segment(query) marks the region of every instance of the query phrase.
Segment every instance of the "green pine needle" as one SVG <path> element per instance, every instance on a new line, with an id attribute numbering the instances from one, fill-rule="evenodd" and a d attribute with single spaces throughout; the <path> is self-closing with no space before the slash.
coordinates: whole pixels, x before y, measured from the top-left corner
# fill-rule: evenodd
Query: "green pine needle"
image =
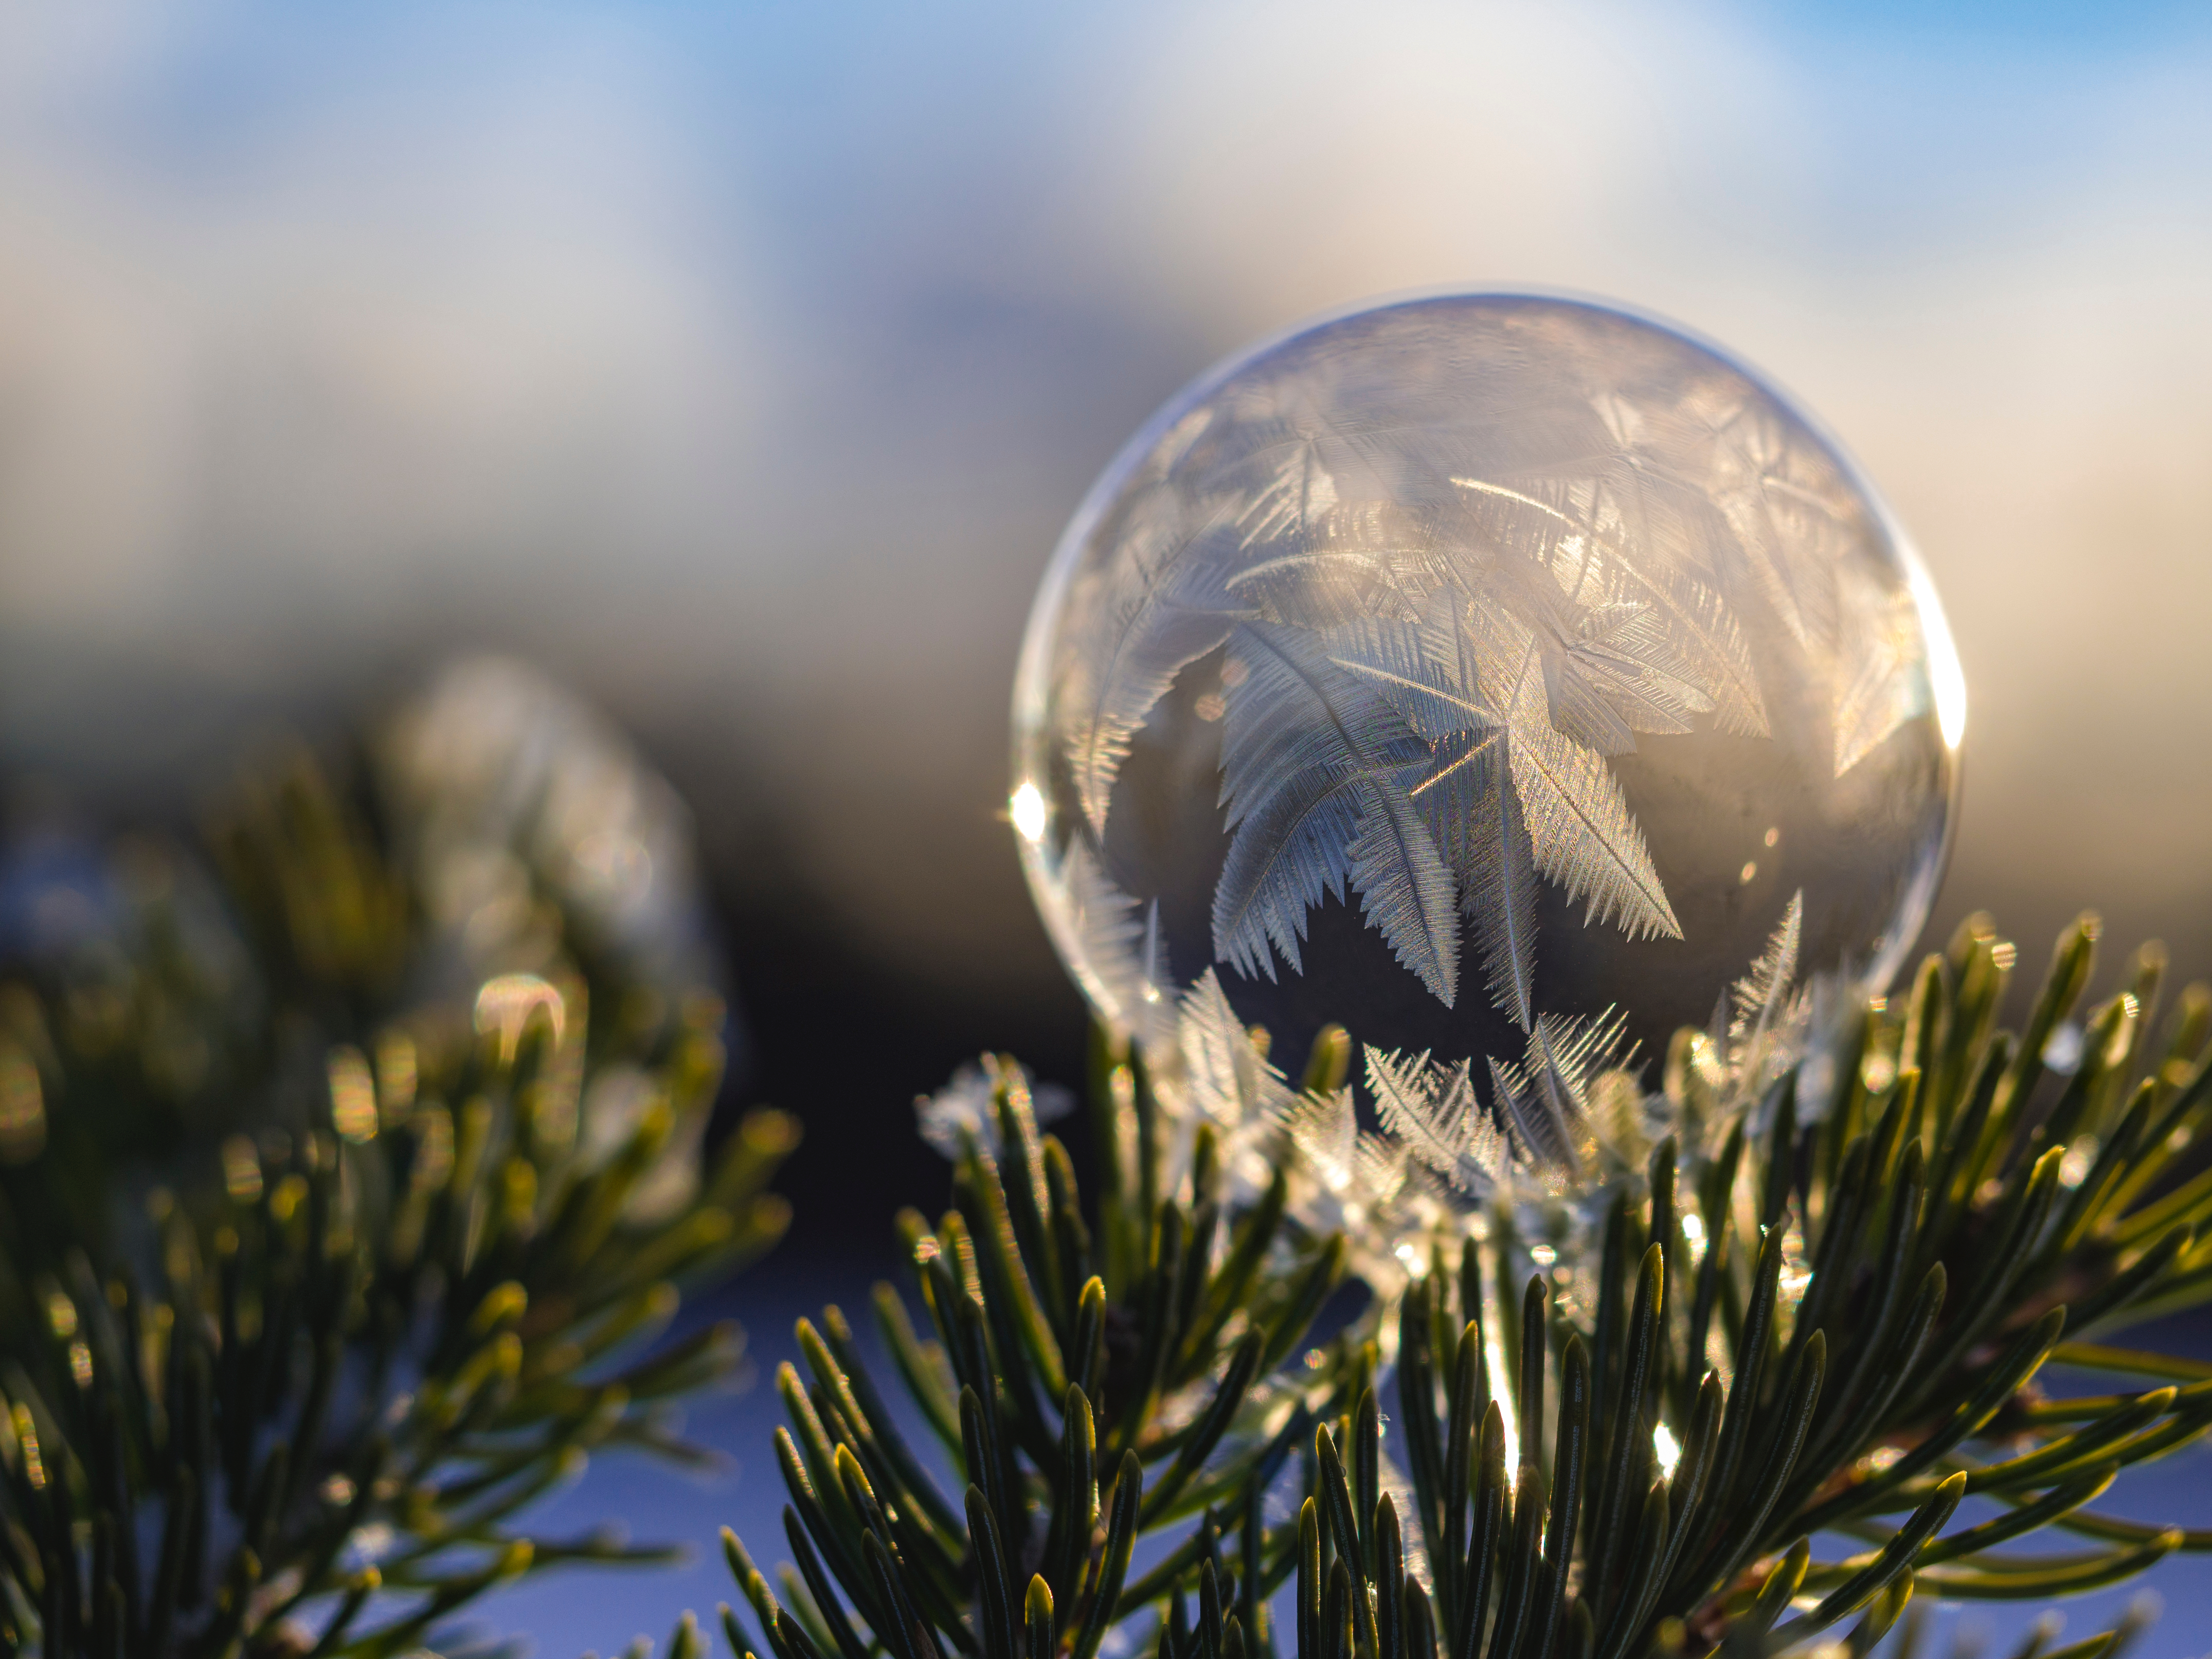
<path id="1" fill-rule="evenodd" d="M 215 822 L 216 877 L 180 848 L 125 842 L 114 862 L 125 918 L 76 953 L 0 986 L 0 1651 L 67 1659 L 396 1655 L 417 1650 L 484 1592 L 557 1562 L 665 1561 L 670 1552 L 599 1535 L 555 1540 L 527 1531 L 529 1506 L 605 1446 L 703 1458 L 673 1436 L 661 1403 L 732 1370 L 742 1339 L 723 1326 L 655 1353 L 646 1346 L 677 1311 L 679 1285 L 726 1272 L 779 1237 L 787 1211 L 764 1185 L 797 1134 L 780 1114 L 749 1117 L 701 1177 L 694 1151 L 721 1077 L 720 1003 L 690 983 L 659 981 L 603 950 L 550 885 L 521 895 L 538 930 L 533 968 L 461 977 L 403 848 L 311 763 L 299 760 L 250 780 Z M 595 1121 L 592 1089 L 609 1079 L 637 1103 L 627 1122 Z M 696 1659 L 705 1644 L 688 1620 L 670 1650 Z"/>
<path id="2" fill-rule="evenodd" d="M 1995 1028 L 2014 952 L 1978 916 L 1893 1004 L 1869 1012 L 1827 1101 L 1792 1073 L 1748 1116 L 1729 1117 L 1705 1037 L 1685 1032 L 1668 1054 L 1664 1088 L 1685 1139 L 1656 1146 L 1641 1178 L 1620 1184 L 1585 1272 L 1529 1252 L 1505 1211 L 1432 1241 L 1428 1270 L 1324 1343 L 1306 1334 L 1346 1263 L 1345 1239 L 1304 1232 L 1286 1200 L 1287 1139 L 1266 1195 L 1233 1214 L 1208 1126 L 1172 1186 L 1144 1067 L 1101 1038 L 1089 1113 L 1101 1190 L 1079 1211 L 1061 1146 L 1036 1132 L 1018 1066 L 996 1065 L 996 1151 L 969 1139 L 942 1221 L 902 1217 L 915 1299 L 878 1287 L 884 1342 L 967 1498 L 957 1512 L 892 1422 L 855 1351 L 805 1343 L 812 1382 L 787 1383 L 799 1453 L 785 1458 L 803 1556 L 863 1620 L 840 1640 L 848 1659 L 1089 1659 L 1115 1626 L 1161 1659 L 1273 1655 L 1269 1600 L 1293 1583 L 1297 1659 L 1584 1659 L 1779 1652 L 1839 1635 L 1855 1655 L 1897 1633 L 1901 1656 L 1925 1648 L 1915 1588 L 1948 1598 L 2046 1596 L 2112 1583 L 2204 1536 L 2090 1511 L 2118 1469 L 2193 1443 L 2212 1428 L 2212 1368 L 2098 1344 L 2102 1333 L 2212 1297 L 2212 1185 L 2184 1165 L 2212 1116 L 2212 997 L 2194 987 L 2154 1037 L 2160 952 L 2138 952 L 2124 993 L 2083 1015 L 2083 1057 L 2070 1078 L 2045 1077 L 2043 1054 L 2090 980 L 2094 919 L 2067 929 L 2021 1038 Z M 2171 1385 L 2051 1402 L 2034 1378 L 2052 1360 Z M 2027 1558 L 2000 1547 L 2053 1527 L 2094 1540 L 2088 1550 Z M 832 1461 L 866 1469 L 866 1502 L 817 1501 Z M 1309 1084 L 1334 1088 L 1348 1051 L 1337 1032 L 1316 1047 Z M 1840 1532 L 1869 1538 L 1867 1555 L 1828 1562 L 1813 1549 Z M 1997 1519 L 1953 1525 L 1970 1491 L 2008 1506 Z M 2142 1621 L 2134 1617 L 2078 1651 L 2116 1653 Z"/>

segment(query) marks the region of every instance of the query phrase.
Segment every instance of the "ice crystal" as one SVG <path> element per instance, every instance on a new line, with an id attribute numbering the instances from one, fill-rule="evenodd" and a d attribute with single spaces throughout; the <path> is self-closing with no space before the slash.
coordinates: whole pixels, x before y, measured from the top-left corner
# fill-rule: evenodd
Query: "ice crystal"
<path id="1" fill-rule="evenodd" d="M 1425 1052 L 1410 1060 L 1370 1048 L 1365 1053 L 1366 1074 L 1383 1127 L 1401 1141 L 1408 1154 L 1464 1194 L 1479 1196 L 1487 1192 L 1505 1169 L 1509 1152 L 1504 1134 L 1489 1120 L 1476 1099 L 1468 1061 L 1450 1067 L 1433 1061 Z"/>
<path id="2" fill-rule="evenodd" d="M 1066 1088 L 1052 1084 L 1036 1085 L 1028 1069 L 1006 1056 L 986 1054 L 975 1061 L 963 1063 L 935 1094 L 917 1096 L 915 1103 L 918 1132 L 931 1147 L 950 1161 L 963 1156 L 969 1140 L 995 1155 L 1001 1143 L 997 1105 L 1003 1097 L 1039 1123 L 1053 1121 L 1072 1111 L 1074 1099 Z"/>

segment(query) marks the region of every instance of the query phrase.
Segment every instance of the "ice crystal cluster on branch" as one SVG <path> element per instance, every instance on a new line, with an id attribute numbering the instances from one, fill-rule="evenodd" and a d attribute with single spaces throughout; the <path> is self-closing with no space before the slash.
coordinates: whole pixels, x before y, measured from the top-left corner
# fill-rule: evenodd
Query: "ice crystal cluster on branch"
<path id="1" fill-rule="evenodd" d="M 1289 1170 L 1289 1217 L 1313 1237 L 1342 1231 L 1355 1273 L 1386 1296 L 1403 1287 L 1409 1263 L 1425 1263 L 1435 1237 L 1486 1226 L 1489 1213 L 1511 1211 L 1521 1231 L 1571 1262 L 1592 1245 L 1592 1224 L 1622 1183 L 1640 1183 L 1651 1146 L 1670 1136 L 1696 1150 L 1713 1150 L 1741 1119 L 1764 1129 L 1759 1113 L 1771 1088 L 1802 1062 L 1825 1080 L 1836 1074 L 1832 1043 L 1808 1047 L 1808 1031 L 1832 1032 L 1838 1023 L 1796 979 L 1802 898 L 1793 896 L 1766 950 L 1722 999 L 1707 1029 L 1680 1039 L 1671 1087 L 1654 1091 L 1617 1015 L 1584 1020 L 1538 1016 L 1515 1059 L 1451 1061 L 1353 1043 L 1341 1029 L 1325 1030 L 1296 1084 L 1274 1060 L 1268 1033 L 1243 1025 L 1214 970 L 1148 1023 L 1149 1040 L 1139 1045 L 1154 1101 L 1162 1176 L 1170 1188 L 1184 1179 L 1201 1127 L 1216 1150 L 1230 1206 L 1256 1203 L 1281 1168 Z M 963 1131 L 994 1144 L 988 1103 L 994 1085 L 1029 1087 L 1012 1061 L 988 1057 L 918 1104 L 922 1135 L 946 1156 L 957 1156 Z M 1373 1115 L 1364 1126 L 1350 1072 L 1355 1060 Z M 1823 1111 L 1826 1092 L 1811 1091 L 1798 1109 L 1808 1121 Z"/>

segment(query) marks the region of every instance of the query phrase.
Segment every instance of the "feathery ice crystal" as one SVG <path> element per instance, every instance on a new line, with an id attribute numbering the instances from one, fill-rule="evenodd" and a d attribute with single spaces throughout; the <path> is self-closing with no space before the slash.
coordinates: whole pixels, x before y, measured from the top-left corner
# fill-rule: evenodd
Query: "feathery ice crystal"
<path id="1" fill-rule="evenodd" d="M 1280 1168 L 1289 1176 L 1288 1214 L 1306 1235 L 1345 1234 L 1351 1269 L 1388 1300 L 1425 1266 L 1438 1239 L 1486 1229 L 1488 1212 L 1507 1215 L 1523 1243 L 1546 1248 L 1570 1274 L 1585 1258 L 1599 1217 L 1619 1188 L 1640 1191 L 1650 1150 L 1667 1134 L 1711 1153 L 1741 1121 L 1763 1131 L 1758 1115 L 1777 1082 L 1805 1054 L 1805 1036 L 1826 1013 L 1794 977 L 1794 908 L 1766 954 L 1739 983 L 1709 1030 L 1678 1033 L 1662 1089 L 1648 1091 L 1620 1046 L 1619 1018 L 1578 1024 L 1540 1017 L 1518 1058 L 1486 1062 L 1488 1107 L 1473 1061 L 1444 1062 L 1367 1048 L 1363 1078 L 1376 1127 L 1363 1127 L 1354 1084 L 1337 1075 L 1291 1081 L 1271 1059 L 1267 1032 L 1243 1025 L 1212 969 L 1158 1022 L 1143 1054 L 1161 1141 L 1163 1191 L 1182 1193 L 1200 1126 L 1210 1128 L 1232 1208 L 1253 1203 Z M 985 1054 L 915 1104 L 921 1137 L 943 1156 L 956 1162 L 970 1144 L 999 1154 L 998 1101 L 1003 1097 L 1033 1123 L 1064 1115 L 1073 1106 L 1066 1090 L 1035 1080 L 1012 1056 Z M 1817 1116 L 1834 1084 L 1818 1055 L 1801 1073 L 1800 1113 Z M 1318 1072 L 1346 1057 L 1342 1033 L 1325 1033 L 1314 1055 Z"/>
<path id="2" fill-rule="evenodd" d="M 1507 1172 L 1524 1188 L 1567 1194 L 1650 1131 L 1648 1065 L 1678 1026 L 1711 1027 L 1701 1061 L 1732 1090 L 1795 1059 L 1820 1012 L 1880 989 L 1913 945 L 1940 874 L 1956 778 L 1965 688 L 1933 589 L 1883 506 L 1810 420 L 1747 370 L 1668 328 L 1588 302 L 1458 294 L 1387 304 L 1310 325 L 1214 370 L 1160 412 L 1095 484 L 1054 555 L 1028 629 L 1016 693 L 1012 818 L 1033 891 L 1058 950 L 1103 1021 L 1141 1046 L 1182 1121 L 1291 1128 L 1328 1200 L 1373 1217 L 1486 1196 Z M 1293 1068 L 1330 1024 L 1351 1032 L 1350 1082 L 1302 1095 L 1267 1056 Z"/>

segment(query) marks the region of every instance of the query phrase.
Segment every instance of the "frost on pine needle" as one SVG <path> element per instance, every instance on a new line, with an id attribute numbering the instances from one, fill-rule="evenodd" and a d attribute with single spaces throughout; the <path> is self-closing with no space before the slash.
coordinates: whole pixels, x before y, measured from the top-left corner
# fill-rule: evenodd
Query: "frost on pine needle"
<path id="1" fill-rule="evenodd" d="M 1033 1133 L 1036 1125 L 1056 1121 L 1073 1110 L 1073 1097 L 1063 1085 L 1036 1083 L 1028 1069 L 1007 1056 L 986 1054 L 957 1068 L 951 1079 L 933 1094 L 916 1097 L 915 1105 L 918 1132 L 925 1142 L 948 1160 L 957 1161 L 973 1144 L 996 1155 L 1001 1152 L 999 1109 L 1001 1103 L 1023 1117 Z"/>
<path id="2" fill-rule="evenodd" d="M 902 1215 L 910 1288 L 878 1287 L 877 1323 L 915 1412 L 895 1417 L 842 1311 L 799 1328 L 805 1364 L 781 1379 L 793 1426 L 779 1441 L 797 1567 L 779 1594 L 733 1534 L 724 1540 L 746 1611 L 726 1615 L 734 1649 L 780 1659 L 1089 1659 L 1115 1650 L 1170 1659 L 1436 1659 L 1618 1658 L 1873 1650 L 1921 1599 L 2057 1597 L 2113 1583 L 2212 1537 L 2118 1514 L 2104 1496 L 2118 1469 L 2202 1440 L 2212 1365 L 2111 1344 L 2122 1327 L 2212 1297 L 2212 1197 L 2181 1162 L 2212 1122 L 2212 993 L 2195 987 L 2158 1023 L 2161 954 L 2139 952 L 2119 993 L 2081 1013 L 2095 927 L 2069 927 L 2018 1036 L 1996 1024 L 2015 953 L 1977 917 L 1890 1002 L 1864 1011 L 1824 1056 L 1833 1097 L 1818 1101 L 1806 1061 L 1773 1074 L 1773 1033 L 1797 1020 L 1785 931 L 1715 1029 L 1678 1036 L 1650 1091 L 1607 1021 L 1536 1027 L 1492 1080 L 1510 1109 L 1492 1115 L 1472 1068 L 1370 1048 L 1354 1081 L 1349 1039 L 1326 1033 L 1297 1078 L 1208 996 L 1185 1003 L 1189 1039 L 1146 1055 L 1099 1037 L 1086 1110 L 1098 1185 L 1079 1193 L 1067 1150 L 1027 1121 L 1018 1070 L 998 1070 L 996 1155 L 969 1133 L 941 1219 Z M 2035 1379 L 2045 1362 L 2101 1374 L 2112 1393 L 2053 1397 Z M 2075 1018 L 2086 1033 L 2075 1072 L 2046 1073 L 2049 1033 Z M 2020 1553 L 2022 1536 L 2052 1528 L 2073 1535 L 2065 1550 Z M 2133 1618 L 2079 1650 L 2110 1655 L 2141 1621 Z M 1571 1198 L 1553 1184 L 1566 1159 L 1592 1184 Z M 936 1443 L 930 1463 L 902 1437 L 915 1424 Z"/>

